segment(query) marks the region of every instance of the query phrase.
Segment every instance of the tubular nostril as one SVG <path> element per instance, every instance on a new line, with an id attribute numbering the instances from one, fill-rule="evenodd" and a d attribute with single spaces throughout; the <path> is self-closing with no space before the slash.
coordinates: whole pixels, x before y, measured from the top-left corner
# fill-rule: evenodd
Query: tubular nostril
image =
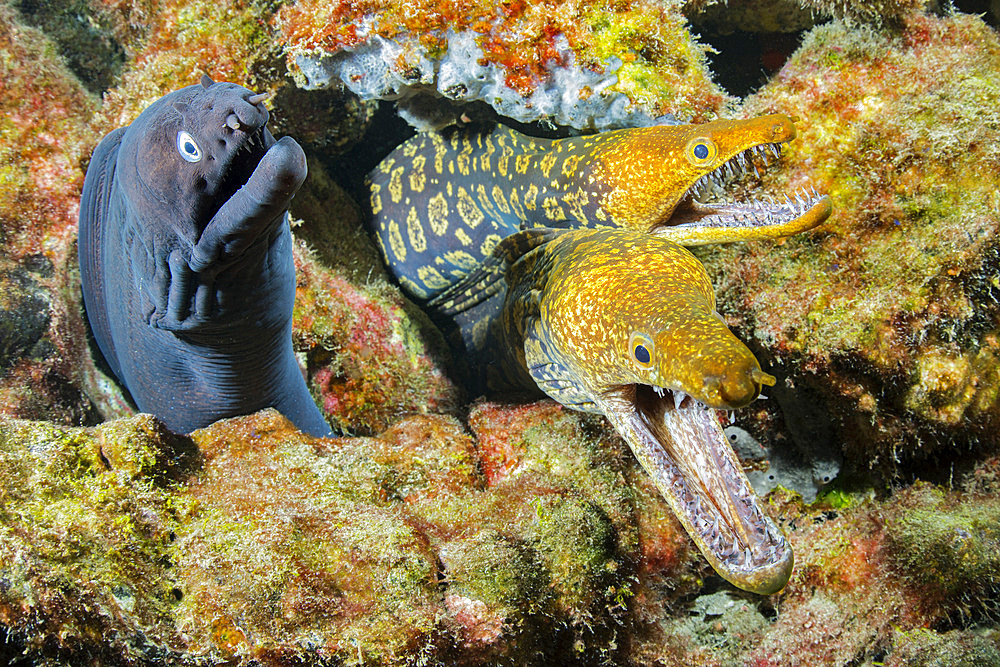
<path id="1" fill-rule="evenodd" d="M 750 373 L 751 379 L 759 385 L 774 386 L 776 382 L 776 378 L 758 368 L 753 368 Z"/>
<path id="2" fill-rule="evenodd" d="M 250 104 L 255 106 L 262 103 L 271 97 L 271 93 L 259 93 L 250 96 L 246 99 Z"/>

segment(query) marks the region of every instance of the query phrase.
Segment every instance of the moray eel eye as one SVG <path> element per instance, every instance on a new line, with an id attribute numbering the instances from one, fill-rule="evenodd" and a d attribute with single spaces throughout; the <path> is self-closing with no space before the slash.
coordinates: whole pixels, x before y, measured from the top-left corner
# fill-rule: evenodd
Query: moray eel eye
<path id="1" fill-rule="evenodd" d="M 199 162 L 202 158 L 202 152 L 198 145 L 190 134 L 183 130 L 178 132 L 177 137 L 177 148 L 183 159 L 192 163 Z"/>
<path id="2" fill-rule="evenodd" d="M 717 147 L 711 139 L 704 137 L 698 137 L 691 140 L 686 147 L 686 156 L 691 163 L 699 166 L 711 162 L 716 158 L 718 151 Z"/>
<path id="3" fill-rule="evenodd" d="M 633 332 L 630 338 L 629 345 L 634 363 L 641 369 L 646 370 L 652 368 L 653 364 L 654 343 L 650 337 L 640 332 Z"/>

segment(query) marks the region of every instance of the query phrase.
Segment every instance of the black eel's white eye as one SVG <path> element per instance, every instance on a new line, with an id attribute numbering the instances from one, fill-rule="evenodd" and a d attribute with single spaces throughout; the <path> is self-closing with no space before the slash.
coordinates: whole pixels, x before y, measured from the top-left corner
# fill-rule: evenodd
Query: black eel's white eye
<path id="1" fill-rule="evenodd" d="M 629 341 L 629 348 L 633 362 L 641 369 L 647 370 L 653 367 L 655 347 L 653 340 L 647 335 L 640 332 L 636 331 L 631 334 Z"/>
<path id="2" fill-rule="evenodd" d="M 190 134 L 182 130 L 177 133 L 177 148 L 182 158 L 189 162 L 199 162 L 202 158 L 202 153 L 200 148 L 197 143 Z"/>
<path id="3" fill-rule="evenodd" d="M 718 149 L 713 141 L 706 137 L 697 137 L 688 142 L 686 149 L 686 155 L 691 164 L 700 165 L 712 162 L 716 157 L 718 153 Z"/>

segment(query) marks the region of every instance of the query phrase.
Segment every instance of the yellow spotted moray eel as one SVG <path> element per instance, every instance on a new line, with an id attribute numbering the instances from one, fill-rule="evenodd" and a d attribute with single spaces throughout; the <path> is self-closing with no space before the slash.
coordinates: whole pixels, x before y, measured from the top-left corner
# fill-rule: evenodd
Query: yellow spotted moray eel
<path id="1" fill-rule="evenodd" d="M 830 198 L 800 192 L 781 201 L 709 202 L 733 179 L 741 179 L 768 165 L 795 135 L 794 124 L 784 115 L 773 115 L 744 120 L 720 120 L 705 124 L 633 128 L 554 140 L 529 137 L 505 126 L 451 128 L 417 134 L 394 150 L 369 175 L 373 233 L 389 267 L 405 291 L 419 301 L 434 297 L 477 267 L 504 237 L 531 227 L 617 227 L 647 231 L 684 245 L 775 238 L 812 228 L 827 218 L 831 211 Z"/>
<path id="2" fill-rule="evenodd" d="M 573 409 L 603 414 L 629 445 L 704 556 L 720 575 L 742 589 L 766 595 L 780 590 L 789 579 L 794 557 L 782 532 L 764 512 L 722 430 L 715 411 L 744 407 L 758 396 L 762 386 L 775 384 L 744 344 L 729 331 L 718 312 L 711 283 L 701 263 L 685 248 L 661 236 L 628 229 L 529 229 L 503 239 L 480 267 L 427 304 L 465 329 L 482 323 L 476 308 L 498 298 L 502 307 L 488 311 L 485 337 L 462 332 L 475 352 L 482 352 L 480 372 L 499 371 L 493 378 L 540 388 L 548 396 Z"/>

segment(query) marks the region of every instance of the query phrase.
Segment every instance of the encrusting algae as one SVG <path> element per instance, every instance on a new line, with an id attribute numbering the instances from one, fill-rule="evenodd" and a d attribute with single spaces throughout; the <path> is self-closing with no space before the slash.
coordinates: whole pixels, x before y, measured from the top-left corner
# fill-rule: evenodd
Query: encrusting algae
<path id="1" fill-rule="evenodd" d="M 523 452 L 520 471 L 489 485 L 481 474 L 476 440 L 451 419 L 428 416 L 405 419 L 377 439 L 316 440 L 303 435 L 273 411 L 222 422 L 186 437 L 172 435 L 146 415 L 89 429 L 58 429 L 42 423 L 4 421 L 0 454 L 6 471 L 0 552 L 8 565 L 1 570 L 0 618 L 14 632 L 50 637 L 57 656 L 92 650 L 131 659 L 253 658 L 269 664 L 286 655 L 308 660 L 358 658 L 386 664 L 408 664 L 411 655 L 522 662 L 532 655 L 570 655 L 579 641 L 581 658 L 620 655 L 614 630 L 625 617 L 637 560 L 636 505 L 622 486 L 622 457 L 609 454 L 562 409 L 545 407 L 546 418 L 526 431 L 515 446 Z M 476 420 L 478 438 L 483 438 L 506 408 L 483 405 Z M 61 581 L 65 592 L 55 601 L 43 596 L 53 581 Z M 147 640 L 137 645 L 127 639 L 141 628 Z"/>
<path id="2" fill-rule="evenodd" d="M 742 328 L 787 371 L 792 395 L 808 390 L 824 398 L 840 439 L 855 462 L 889 468 L 895 459 L 921 458 L 954 440 L 996 443 L 999 376 L 995 374 L 1000 290 L 996 268 L 999 206 L 993 186 L 998 156 L 1000 40 L 978 17 L 957 14 L 949 17 L 912 16 L 898 35 L 832 23 L 813 29 L 783 69 L 744 105 L 746 114 L 782 112 L 799 119 L 800 139 L 790 146 L 787 168 L 765 178 L 782 190 L 807 180 L 832 195 L 838 208 L 820 232 L 786 241 L 779 251 L 763 245 L 723 248 L 699 254 L 720 277 L 718 298 L 743 320 Z"/>
<path id="3" fill-rule="evenodd" d="M 833 196 L 838 210 L 822 228 L 782 242 L 699 250 L 719 291 L 719 310 L 779 383 L 736 419 L 773 454 L 820 433 L 810 446 L 846 454 L 842 476 L 810 503 L 779 486 L 761 499 L 797 555 L 787 587 L 773 596 L 742 595 L 714 574 L 636 460 L 602 418 L 572 412 L 552 402 L 467 404 L 447 375 L 437 332 L 388 280 L 349 200 L 322 172 L 361 179 L 388 151 L 381 124 L 395 109 L 343 93 L 295 89 L 309 35 L 373 15 L 372 34 L 398 27 L 391 39 L 413 51 L 370 50 L 404 95 L 432 85 L 418 78 L 447 63 L 455 103 L 496 96 L 498 109 L 587 127 L 643 124 L 663 112 L 690 123 L 734 115 L 731 98 L 715 82 L 677 3 L 623 3 L 585 8 L 540 2 L 419 6 L 407 15 L 375 4 L 75 0 L 64 8 L 0 5 L 2 106 L 0 325 L 0 664 L 408 664 L 991 665 L 1000 663 L 996 544 L 1000 467 L 996 458 L 998 298 L 995 192 L 999 49 L 994 24 L 912 0 L 873 3 L 804 1 L 796 4 L 847 19 L 813 27 L 787 64 L 768 52 L 770 80 L 740 107 L 746 117 L 775 113 L 791 116 L 798 128 L 781 170 L 761 176 L 766 189 L 778 193 L 810 184 Z M 148 416 L 132 416 L 126 397 L 91 360 L 79 304 L 74 221 L 87 158 L 99 138 L 169 91 L 196 82 L 202 73 L 277 94 L 266 103 L 280 127 L 306 148 L 311 176 L 292 204 L 298 284 L 294 338 L 314 394 L 339 428 L 372 437 L 312 440 L 268 412 L 224 422 L 187 436 L 172 434 Z M 312 51 L 356 66 L 363 59 L 342 40 Z M 782 9 L 754 2 L 764 40 Z M 481 9 L 500 20 L 488 26 L 461 23 Z M 438 110 L 437 122 L 459 122 L 466 107 Z M 347 150 L 363 142 L 340 166 L 329 149 Z M 430 40 L 409 42 L 433 18 Z M 732 0 L 712 9 L 747 13 Z M 715 63 L 737 57 L 721 45 Z"/>

